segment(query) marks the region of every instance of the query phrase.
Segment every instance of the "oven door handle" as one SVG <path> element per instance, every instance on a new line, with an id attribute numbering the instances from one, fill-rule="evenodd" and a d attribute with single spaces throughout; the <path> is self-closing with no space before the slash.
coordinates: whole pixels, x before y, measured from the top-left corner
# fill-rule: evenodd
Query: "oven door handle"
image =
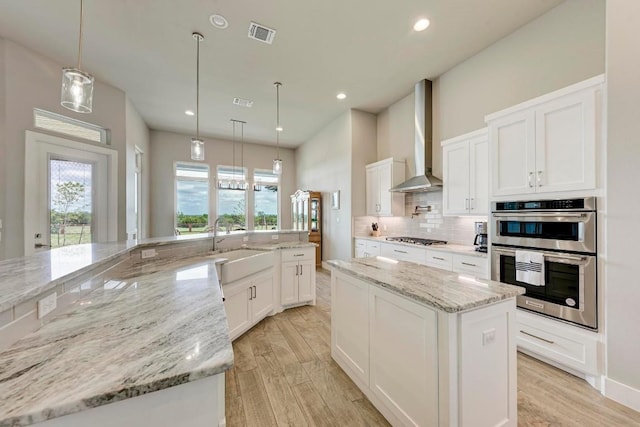
<path id="1" fill-rule="evenodd" d="M 551 258 L 556 259 L 560 261 L 568 261 L 583 262 L 587 261 L 587 256 L 567 255 L 563 254 L 563 255 L 547 252 L 543 252 L 543 256 L 546 258 Z M 492 250 L 497 253 L 500 253 L 508 255 L 515 256 L 515 250 L 509 250 L 499 249 L 495 247 L 492 247 Z M 528 250 L 523 248 L 522 250 L 524 251 Z M 540 252 L 538 251 L 531 251 L 534 252 Z"/>
<path id="2" fill-rule="evenodd" d="M 511 213 L 498 213 L 496 212 L 491 215 L 494 217 L 500 218 L 505 217 L 553 217 L 560 218 L 564 217 L 579 218 L 585 217 L 588 215 L 585 213 L 564 213 L 566 212 L 558 213 L 546 213 L 542 212 L 520 213 L 515 212 Z"/>

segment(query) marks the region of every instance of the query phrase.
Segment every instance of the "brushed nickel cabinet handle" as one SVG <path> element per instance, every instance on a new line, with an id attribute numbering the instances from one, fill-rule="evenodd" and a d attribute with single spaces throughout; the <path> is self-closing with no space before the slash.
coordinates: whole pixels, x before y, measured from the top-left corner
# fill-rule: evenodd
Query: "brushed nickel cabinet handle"
<path id="1" fill-rule="evenodd" d="M 543 171 L 538 171 L 537 174 L 537 181 L 538 187 L 541 187 L 542 185 L 542 175 Z"/>
<path id="2" fill-rule="evenodd" d="M 398 250 L 394 249 L 394 252 L 406 254 L 408 253 L 405 251 Z"/>
<path id="3" fill-rule="evenodd" d="M 257 289 L 255 285 L 253 287 L 253 297 L 254 299 L 257 298 Z"/>
<path id="4" fill-rule="evenodd" d="M 250 288 L 247 289 L 250 291 L 250 296 L 249 300 L 252 300 L 253 298 L 253 294 L 251 286 Z"/>
<path id="5" fill-rule="evenodd" d="M 304 253 L 300 254 L 294 254 L 294 257 L 299 257 L 304 256 Z"/>
<path id="6" fill-rule="evenodd" d="M 470 263 L 462 262 L 460 263 L 463 265 L 475 267 L 478 265 Z"/>
<path id="7" fill-rule="evenodd" d="M 440 257 L 432 256 L 432 258 L 437 260 L 444 261 L 445 261 L 445 259 Z"/>
<path id="8" fill-rule="evenodd" d="M 520 332 L 526 335 L 537 339 L 550 344 L 554 344 L 556 342 L 540 337 L 522 330 L 520 330 Z"/>
<path id="9" fill-rule="evenodd" d="M 529 172 L 528 179 L 528 183 L 530 188 L 534 188 L 532 180 L 533 176 L 533 172 Z"/>

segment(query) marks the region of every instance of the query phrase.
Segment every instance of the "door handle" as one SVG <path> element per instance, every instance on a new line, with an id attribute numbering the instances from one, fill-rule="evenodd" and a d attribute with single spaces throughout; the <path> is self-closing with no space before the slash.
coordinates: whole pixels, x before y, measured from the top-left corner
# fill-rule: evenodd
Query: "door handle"
<path id="1" fill-rule="evenodd" d="M 250 296 L 249 300 L 252 300 L 253 299 L 253 295 L 252 288 L 253 287 L 248 288 L 249 292 L 250 290 Z"/>
<path id="2" fill-rule="evenodd" d="M 469 199 L 467 198 L 465 198 L 465 210 L 468 210 L 469 208 Z"/>
<path id="3" fill-rule="evenodd" d="M 528 177 L 528 183 L 530 188 L 533 188 L 533 184 L 532 180 L 533 176 L 533 172 L 529 172 Z"/>
<path id="4" fill-rule="evenodd" d="M 303 267 L 302 265 L 298 266 L 300 267 L 300 276 L 304 275 L 303 274 Z"/>
<path id="5" fill-rule="evenodd" d="M 470 201 L 470 210 L 474 210 L 475 208 L 475 202 L 474 204 L 475 199 L 473 198 L 471 198 Z"/>
<path id="6" fill-rule="evenodd" d="M 538 187 L 541 187 L 542 185 L 542 175 L 543 171 L 538 171 L 537 174 L 537 183 Z"/>
<path id="7" fill-rule="evenodd" d="M 257 296 L 257 289 L 255 285 L 253 287 L 252 285 L 253 291 L 253 298 L 255 299 Z"/>

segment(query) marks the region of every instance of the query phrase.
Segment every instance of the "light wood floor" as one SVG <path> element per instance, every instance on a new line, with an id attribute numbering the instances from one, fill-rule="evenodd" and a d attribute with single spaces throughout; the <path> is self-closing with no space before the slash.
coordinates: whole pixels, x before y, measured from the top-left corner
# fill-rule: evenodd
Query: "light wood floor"
<path id="1" fill-rule="evenodd" d="M 233 343 L 236 364 L 226 375 L 226 413 L 228 426 L 388 426 L 388 423 L 330 357 L 330 277 L 327 271 L 317 270 L 317 305 L 295 308 L 265 319 Z M 518 417 L 520 426 L 640 426 L 640 414 L 605 398 L 584 381 L 525 355 L 518 353 Z"/>

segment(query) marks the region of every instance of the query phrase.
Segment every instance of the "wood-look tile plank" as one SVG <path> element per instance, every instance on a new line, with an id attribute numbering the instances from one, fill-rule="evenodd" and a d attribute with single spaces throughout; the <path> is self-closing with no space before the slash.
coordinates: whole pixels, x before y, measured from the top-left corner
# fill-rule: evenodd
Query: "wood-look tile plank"
<path id="1" fill-rule="evenodd" d="M 251 344 L 250 336 L 246 335 L 243 335 L 233 342 L 234 358 L 234 366 L 237 372 L 253 370 L 257 367 Z"/>
<path id="2" fill-rule="evenodd" d="M 309 322 L 299 315 L 289 319 L 291 323 L 309 346 L 319 360 L 329 361 L 331 360 L 330 347 L 330 338 L 324 333 L 322 325 L 317 321 Z"/>
<path id="3" fill-rule="evenodd" d="M 259 372 L 261 376 L 277 422 L 278 426 L 304 426 L 308 425 L 301 409 L 298 405 L 294 404 L 295 397 L 275 357 L 272 353 L 267 353 L 256 357 Z"/>
<path id="4" fill-rule="evenodd" d="M 239 371 L 237 374 L 242 397 L 243 408 L 247 426 L 276 426 L 276 420 L 261 376 L 257 368 L 249 371 Z"/>
<path id="5" fill-rule="evenodd" d="M 289 322 L 284 319 L 276 319 L 278 325 L 284 337 L 296 356 L 299 362 L 304 363 L 315 359 L 314 353 L 306 342 Z"/>
<path id="6" fill-rule="evenodd" d="M 304 411 L 307 420 L 310 426 L 325 427 L 332 427 L 341 425 L 336 419 L 326 405 L 324 401 L 320 396 L 310 381 L 293 385 L 293 390 L 298 403 Z"/>
<path id="7" fill-rule="evenodd" d="M 357 409 L 365 425 L 370 426 L 390 426 L 389 422 L 385 419 L 379 411 L 372 405 L 368 399 L 364 398 L 363 399 L 357 400 L 353 402 Z"/>
<path id="8" fill-rule="evenodd" d="M 225 409 L 226 425 L 230 427 L 243 427 L 247 426 L 246 420 L 243 407 L 242 398 L 241 396 L 231 396 L 227 395 L 225 399 Z"/>
<path id="9" fill-rule="evenodd" d="M 248 337 L 254 357 L 260 355 L 267 353 L 271 353 L 272 349 L 266 334 L 264 331 L 264 328 L 256 330 L 252 330 L 248 332 Z"/>
<path id="10" fill-rule="evenodd" d="M 225 372 L 225 394 L 228 396 L 239 396 L 240 393 L 238 388 L 236 371 L 235 366 Z"/>
<path id="11" fill-rule="evenodd" d="M 301 363 L 296 361 L 296 362 L 281 366 L 287 381 L 291 386 L 311 381 L 303 367 Z"/>

